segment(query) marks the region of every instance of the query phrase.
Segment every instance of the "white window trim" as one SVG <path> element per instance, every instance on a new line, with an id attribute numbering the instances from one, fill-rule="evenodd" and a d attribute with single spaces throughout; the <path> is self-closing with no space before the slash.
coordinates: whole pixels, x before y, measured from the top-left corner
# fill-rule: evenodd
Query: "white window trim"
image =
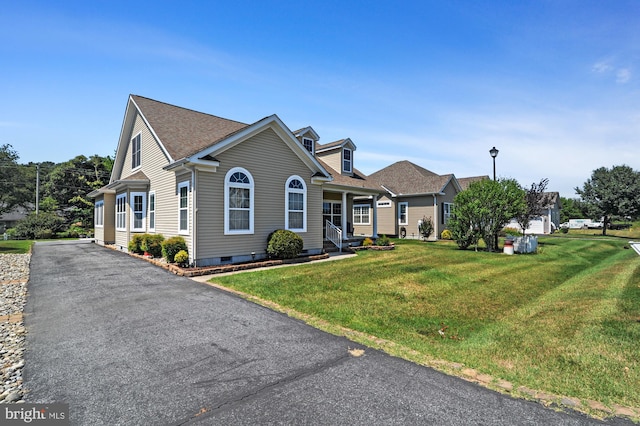
<path id="1" fill-rule="evenodd" d="M 408 213 L 408 207 L 409 203 L 407 202 L 399 202 L 398 205 L 398 224 L 401 225 L 408 225 L 409 216 Z M 405 207 L 405 220 L 404 223 L 401 219 L 401 213 L 403 204 Z"/>
<path id="2" fill-rule="evenodd" d="M 132 170 L 136 170 L 142 167 L 142 138 L 141 133 L 143 132 L 140 132 L 134 136 L 131 140 L 131 162 Z M 139 164 L 135 166 L 134 166 L 133 162 L 134 158 L 134 143 L 133 141 L 137 138 L 139 138 L 139 152 L 138 156 Z"/>
<path id="3" fill-rule="evenodd" d="M 183 235 L 189 235 L 190 226 L 189 213 L 190 199 L 189 201 L 190 195 L 190 181 L 179 182 L 177 191 L 178 197 L 178 221 L 177 226 L 178 230 L 178 234 Z M 184 207 L 180 207 L 181 188 L 186 188 L 187 192 L 187 205 Z M 182 210 L 186 211 L 187 219 L 187 229 L 180 229 L 181 223 L 181 212 Z"/>
<path id="4" fill-rule="evenodd" d="M 352 150 L 348 148 L 343 148 L 342 157 L 342 166 L 343 172 L 350 173 L 352 173 L 353 169 L 353 150 Z M 349 164 L 349 169 L 345 168 L 345 153 L 349 151 L 350 155 Z"/>
<path id="5" fill-rule="evenodd" d="M 254 212 L 255 208 L 254 201 L 255 199 L 254 180 L 251 174 L 246 169 L 239 167 L 235 167 L 230 169 L 225 176 L 224 183 L 224 235 L 233 235 L 254 234 Z M 249 178 L 250 184 L 233 184 L 234 187 L 248 188 L 250 191 L 249 198 L 250 202 L 249 213 L 249 229 L 245 230 L 230 230 L 229 225 L 229 190 L 231 186 L 229 180 L 232 175 L 237 172 L 241 172 Z"/>
<path id="6" fill-rule="evenodd" d="M 127 203 L 126 204 L 127 194 L 125 193 L 116 196 L 115 211 L 115 225 L 117 231 L 126 231 L 126 227 Z M 124 210 L 121 212 L 118 211 L 118 207 L 120 203 L 120 200 L 124 200 L 122 203 Z M 121 222 L 125 226 L 119 227 L 119 222 L 120 224 L 119 217 L 121 215 L 123 216 L 123 220 Z"/>
<path id="7" fill-rule="evenodd" d="M 354 204 L 353 206 L 352 213 L 352 217 L 353 225 L 370 225 L 371 223 L 371 206 L 368 204 Z M 369 219 L 367 222 L 356 222 L 356 214 L 355 212 L 356 208 L 361 208 L 359 209 L 365 208 L 368 210 L 367 215 Z M 361 220 L 363 215 L 361 211 L 359 216 Z"/>
<path id="8" fill-rule="evenodd" d="M 447 224 L 451 216 L 452 209 L 454 204 L 452 203 L 447 202 L 443 202 L 443 221 L 445 225 Z"/>
<path id="9" fill-rule="evenodd" d="M 287 179 L 285 186 L 285 229 L 297 232 L 306 232 L 307 228 L 307 187 L 305 182 L 300 176 L 294 175 Z M 303 228 L 289 228 L 289 193 L 303 193 Z M 289 185 L 292 180 L 299 180 L 303 186 L 303 190 L 289 188 Z"/>
<path id="10" fill-rule="evenodd" d="M 302 144 L 304 148 L 308 150 L 312 155 L 315 155 L 315 142 L 313 139 L 304 137 L 302 139 Z M 311 150 L 309 151 L 309 149 L 305 146 L 305 142 L 310 142 Z"/>
<path id="11" fill-rule="evenodd" d="M 103 228 L 104 226 L 104 202 L 102 199 L 101 201 L 97 201 L 95 204 L 94 215 L 94 226 L 99 228 Z"/>
<path id="12" fill-rule="evenodd" d="M 150 191 L 148 195 L 149 199 L 148 204 L 149 212 L 148 210 L 148 215 L 149 231 L 153 232 L 155 231 L 156 221 L 156 212 L 157 208 L 156 206 L 157 200 L 155 191 Z M 153 196 L 153 203 L 151 203 L 151 200 Z M 153 222 L 151 219 L 153 216 Z"/>
<path id="13" fill-rule="evenodd" d="M 131 211 L 130 220 L 131 232 L 146 232 L 146 213 L 147 193 L 143 192 L 132 192 L 130 195 L 130 209 Z M 134 211 L 135 207 L 134 198 L 137 196 L 141 197 L 142 201 L 142 211 L 141 209 L 142 217 L 142 222 L 140 227 L 135 228 L 135 215 L 136 211 Z"/>

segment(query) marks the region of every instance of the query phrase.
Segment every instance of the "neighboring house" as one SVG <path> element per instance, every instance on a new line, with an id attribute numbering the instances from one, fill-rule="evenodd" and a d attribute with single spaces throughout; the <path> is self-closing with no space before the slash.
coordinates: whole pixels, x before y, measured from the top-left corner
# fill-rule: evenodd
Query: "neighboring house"
<path id="1" fill-rule="evenodd" d="M 21 220 L 28 216 L 29 212 L 25 207 L 21 206 L 17 206 L 10 210 L 0 215 L 0 234 L 4 234 L 8 229 L 12 228 Z"/>
<path id="2" fill-rule="evenodd" d="M 322 252 L 326 236 L 347 241 L 351 222 L 349 212 L 356 208 L 358 223 L 370 223 L 370 235 L 376 236 L 376 203 L 371 204 L 367 210 L 354 207 L 354 199 L 376 199 L 381 192 L 377 186 L 354 167 L 355 144 L 349 138 L 321 146 L 318 135 L 310 126 L 292 133 L 276 114 L 247 124 L 183 108 L 131 94 L 128 100 L 109 185 L 89 194 L 95 201 L 95 238 L 97 243 L 113 245 L 125 252 L 134 233 L 160 233 L 166 237 L 182 235 L 187 243 L 191 265 L 203 266 L 246 261 L 265 257 L 268 234 L 278 229 L 288 229 L 303 237 L 305 254 Z"/>
<path id="3" fill-rule="evenodd" d="M 547 202 L 544 206 L 540 206 L 539 215 L 531 219 L 529 225 L 524 234 L 550 234 L 559 229 L 560 223 L 560 213 L 561 207 L 560 196 L 558 192 L 545 192 Z M 513 219 L 506 227 L 521 230 L 520 226 L 515 219 Z"/>
<path id="4" fill-rule="evenodd" d="M 378 216 L 377 233 L 410 238 L 420 238 L 418 227 L 423 218 L 431 219 L 434 226 L 434 231 L 430 238 L 435 239 L 440 238 L 442 232 L 446 227 L 453 205 L 454 198 L 457 193 L 467 188 L 471 182 L 488 178 L 488 176 L 469 177 L 458 180 L 453 174 L 439 175 L 408 161 L 399 161 L 370 175 L 369 179 L 379 184 L 386 192 L 377 200 Z M 362 229 L 356 226 L 356 234 Z"/>

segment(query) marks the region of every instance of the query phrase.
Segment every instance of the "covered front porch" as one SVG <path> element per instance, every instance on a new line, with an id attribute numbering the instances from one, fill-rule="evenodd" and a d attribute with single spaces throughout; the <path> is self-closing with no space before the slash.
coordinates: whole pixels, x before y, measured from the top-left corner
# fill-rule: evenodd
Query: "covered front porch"
<path id="1" fill-rule="evenodd" d="M 350 245 L 359 245 L 365 237 L 377 238 L 377 211 L 376 204 L 379 193 L 365 188 L 357 190 L 350 188 L 346 189 L 327 190 L 323 191 L 323 205 L 322 209 L 323 233 L 326 248 L 332 245 L 340 250 Z"/>

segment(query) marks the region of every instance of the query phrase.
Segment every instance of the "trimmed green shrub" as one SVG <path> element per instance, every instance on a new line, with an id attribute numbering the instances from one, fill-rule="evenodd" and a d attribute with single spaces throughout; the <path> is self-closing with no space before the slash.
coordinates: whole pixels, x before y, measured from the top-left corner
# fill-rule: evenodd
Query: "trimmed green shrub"
<path id="1" fill-rule="evenodd" d="M 504 228 L 504 231 L 503 229 L 505 236 L 507 236 L 518 237 L 522 235 L 522 233 L 519 229 L 513 228 Z"/>
<path id="2" fill-rule="evenodd" d="M 184 238 L 180 236 L 175 236 L 165 240 L 161 243 L 162 249 L 162 254 L 165 259 L 170 263 L 174 262 L 175 255 L 181 250 L 188 251 Z"/>
<path id="3" fill-rule="evenodd" d="M 58 232 L 62 232 L 64 225 L 64 219 L 56 214 L 48 212 L 41 212 L 37 214 L 34 211 L 24 218 L 16 223 L 15 230 L 17 238 L 34 239 L 50 238 Z"/>
<path id="4" fill-rule="evenodd" d="M 158 258 L 162 256 L 162 243 L 164 240 L 164 236 L 161 234 L 143 234 L 141 245 L 142 251 L 148 253 L 154 257 Z"/>
<path id="5" fill-rule="evenodd" d="M 50 239 L 54 236 L 54 232 L 50 229 L 44 229 L 36 231 L 35 236 L 36 239 Z"/>
<path id="6" fill-rule="evenodd" d="M 363 240 L 362 245 L 365 247 L 372 246 L 373 244 L 373 240 L 371 238 L 367 237 Z"/>
<path id="7" fill-rule="evenodd" d="M 388 237 L 387 236 L 383 234 L 383 235 L 377 238 L 376 244 L 379 246 L 388 246 L 390 245 L 390 241 Z"/>
<path id="8" fill-rule="evenodd" d="M 444 229 L 441 235 L 441 239 L 448 240 L 452 240 L 453 238 L 451 231 L 447 229 Z"/>
<path id="9" fill-rule="evenodd" d="M 129 252 L 130 252 L 138 254 L 142 254 L 144 252 L 143 251 L 141 247 L 143 239 L 143 234 L 134 234 L 129 242 L 127 247 Z"/>
<path id="10" fill-rule="evenodd" d="M 267 252 L 270 256 L 278 258 L 289 259 L 297 257 L 303 251 L 303 240 L 300 236 L 293 232 L 288 230 L 277 230 L 271 234 L 267 246 Z"/>
<path id="11" fill-rule="evenodd" d="M 189 260 L 189 256 L 187 251 L 183 250 L 181 250 L 175 254 L 174 259 L 175 262 L 183 266 L 187 264 Z"/>

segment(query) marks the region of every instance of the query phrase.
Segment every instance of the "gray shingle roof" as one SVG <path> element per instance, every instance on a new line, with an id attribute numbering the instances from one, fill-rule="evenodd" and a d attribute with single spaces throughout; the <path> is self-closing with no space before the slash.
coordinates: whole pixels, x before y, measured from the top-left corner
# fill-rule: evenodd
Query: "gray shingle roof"
<path id="1" fill-rule="evenodd" d="M 447 183 L 454 177 L 452 174 L 442 175 L 437 174 L 408 161 L 405 160 L 397 162 L 370 175 L 369 178 L 374 181 L 383 186 L 397 195 L 428 194 L 438 193 L 442 192 Z"/>
<path id="2" fill-rule="evenodd" d="M 137 95 L 131 95 L 131 97 L 153 129 L 167 151 L 174 161 L 188 157 L 208 147 L 212 146 L 239 131 L 250 125 L 157 101 Z"/>
<path id="3" fill-rule="evenodd" d="M 459 183 L 462 190 L 464 190 L 468 189 L 469 185 L 472 183 L 485 179 L 489 179 L 489 175 L 484 175 L 482 176 L 466 177 L 458 179 L 458 183 Z"/>
<path id="4" fill-rule="evenodd" d="M 343 175 L 331 167 L 319 158 L 317 158 L 318 162 L 330 173 L 333 179 L 329 184 L 369 189 L 382 192 L 382 188 L 374 181 L 368 178 L 365 174 L 354 168 L 353 171 L 353 176 Z"/>

